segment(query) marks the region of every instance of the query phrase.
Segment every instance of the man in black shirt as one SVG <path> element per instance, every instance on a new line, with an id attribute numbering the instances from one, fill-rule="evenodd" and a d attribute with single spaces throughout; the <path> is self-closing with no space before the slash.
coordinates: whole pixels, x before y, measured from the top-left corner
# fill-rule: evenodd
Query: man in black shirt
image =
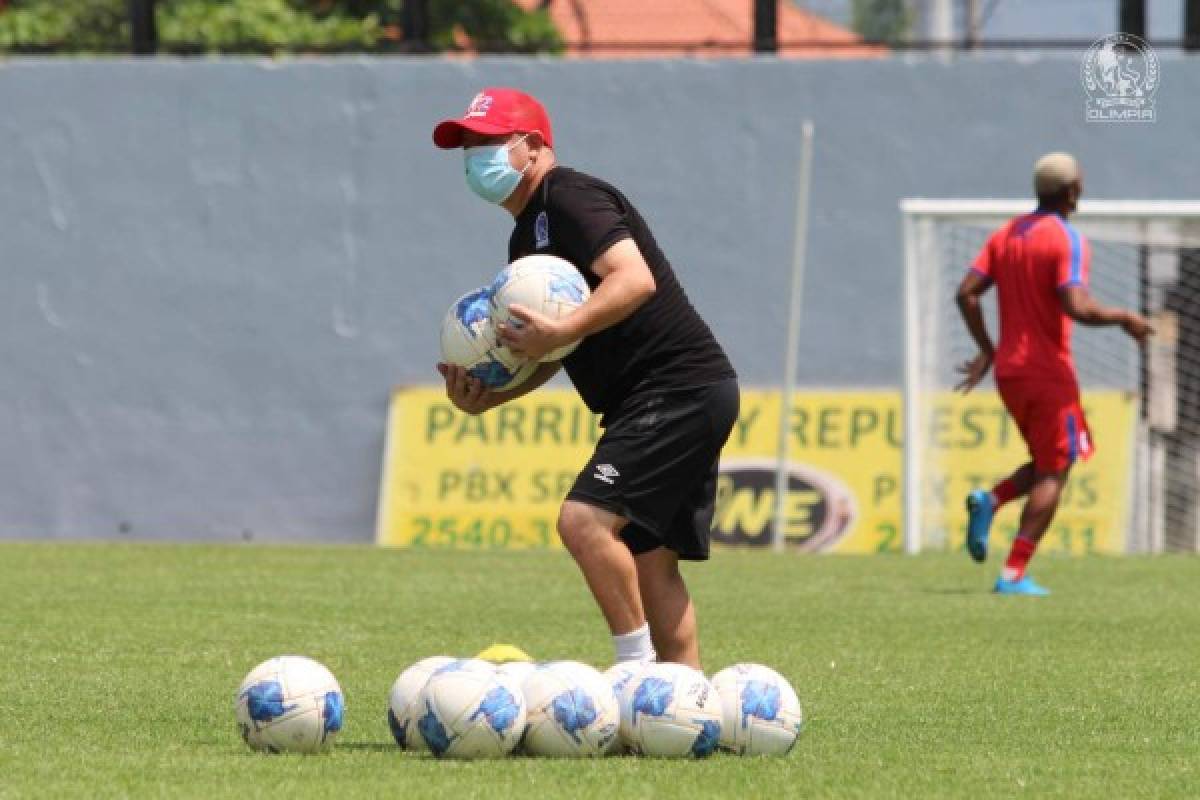
<path id="1" fill-rule="evenodd" d="M 585 278 L 593 294 L 577 311 L 556 321 L 514 304 L 509 312 L 523 324 L 500 326 L 500 337 L 514 351 L 534 360 L 569 342 L 582 341 L 561 363 L 589 409 L 602 415 L 603 437 L 563 503 L 558 521 L 558 534 L 580 568 L 611 630 L 617 661 L 658 659 L 700 667 L 694 608 L 678 567 L 679 560 L 707 560 L 719 455 L 737 417 L 739 396 L 735 372 L 710 330 L 691 305 L 641 215 L 620 191 L 603 181 L 556 164 L 550 120 L 535 98 L 513 89 L 490 88 L 478 93 L 463 117 L 439 123 L 432 136 L 438 148 L 464 148 L 467 185 L 482 198 L 506 208 L 516 220 L 509 244 L 509 261 L 534 253 L 555 255 L 570 261 Z M 449 399 L 460 409 L 475 415 L 534 390 L 558 372 L 559 363 L 546 363 L 525 383 L 508 392 L 489 391 L 458 367 L 439 363 Z"/>

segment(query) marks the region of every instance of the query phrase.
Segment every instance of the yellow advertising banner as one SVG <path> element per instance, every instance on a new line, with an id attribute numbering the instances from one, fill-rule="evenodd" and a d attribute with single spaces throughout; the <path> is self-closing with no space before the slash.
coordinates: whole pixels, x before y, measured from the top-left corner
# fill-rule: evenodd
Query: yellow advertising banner
<path id="1" fill-rule="evenodd" d="M 396 390 L 390 405 L 376 539 L 382 545 L 451 548 L 541 548 L 561 546 L 554 531 L 559 506 L 602 432 L 597 420 L 570 389 L 543 389 L 478 417 L 460 413 L 448 402 L 441 387 Z M 899 551 L 902 547 L 902 404 L 898 391 L 805 391 L 793 395 L 787 489 L 781 526 L 791 549 L 854 553 Z M 1028 459 L 1020 436 L 995 393 L 983 392 L 939 397 L 926 417 L 927 455 L 922 495 L 924 548 L 962 548 L 966 515 L 963 499 L 972 488 L 991 485 Z M 1071 553 L 1124 551 L 1135 406 L 1131 397 L 1119 392 L 1091 392 L 1083 400 L 1097 448 L 1092 460 L 1075 467 L 1055 522 L 1042 549 Z M 767 546 L 772 541 L 780 399 L 778 391 L 743 390 L 740 416 L 722 456 L 712 540 L 725 545 Z M 1008 543 L 1015 533 L 1019 502 L 999 511 L 994 530 L 999 542 Z"/>

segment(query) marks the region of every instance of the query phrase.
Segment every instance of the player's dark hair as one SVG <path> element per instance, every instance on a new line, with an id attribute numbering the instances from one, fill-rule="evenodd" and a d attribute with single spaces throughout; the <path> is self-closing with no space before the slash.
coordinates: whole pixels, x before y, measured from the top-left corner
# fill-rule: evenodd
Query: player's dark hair
<path id="1" fill-rule="evenodd" d="M 1051 209 L 1060 207 L 1064 205 L 1068 204 L 1073 185 L 1067 185 L 1055 192 L 1046 194 L 1038 194 L 1037 197 L 1039 207 Z"/>

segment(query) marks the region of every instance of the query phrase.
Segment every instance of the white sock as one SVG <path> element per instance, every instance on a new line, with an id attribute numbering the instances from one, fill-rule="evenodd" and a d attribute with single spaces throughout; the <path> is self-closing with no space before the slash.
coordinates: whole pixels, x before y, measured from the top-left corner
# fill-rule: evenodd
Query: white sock
<path id="1" fill-rule="evenodd" d="M 634 661 L 642 662 L 655 660 L 656 656 L 650 634 L 648 624 L 644 624 L 639 628 L 624 634 L 612 636 L 615 652 L 615 662 Z"/>

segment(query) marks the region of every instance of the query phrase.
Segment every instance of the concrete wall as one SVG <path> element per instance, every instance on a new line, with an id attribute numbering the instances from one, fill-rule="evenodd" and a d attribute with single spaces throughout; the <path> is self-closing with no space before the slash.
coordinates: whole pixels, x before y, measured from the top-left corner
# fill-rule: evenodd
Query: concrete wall
<path id="1" fill-rule="evenodd" d="M 437 118 L 458 114 L 481 84 L 517 84 L 541 96 L 555 120 L 561 160 L 616 182 L 640 205 L 698 307 L 712 324 L 748 385 L 777 382 L 791 249 L 797 130 L 807 116 L 818 125 L 812 236 L 801 349 L 803 381 L 813 385 L 895 386 L 899 378 L 901 260 L 897 200 L 903 196 L 1022 196 L 1035 155 L 1056 147 L 1081 155 L 1091 197 L 1188 197 L 1199 187 L 1200 60 L 1163 59 L 1158 123 L 1142 126 L 1085 124 L 1077 56 L 813 63 L 764 61 L 593 63 L 526 60 L 459 62 L 375 60 L 97 62 L 78 60 L 0 62 L 0 537 L 172 537 L 364 540 L 371 535 L 386 403 L 393 384 L 433 380 L 437 322 L 453 296 L 486 280 L 503 262 L 509 221 L 465 190 L 458 154 L 434 151 L 428 136 Z"/>

